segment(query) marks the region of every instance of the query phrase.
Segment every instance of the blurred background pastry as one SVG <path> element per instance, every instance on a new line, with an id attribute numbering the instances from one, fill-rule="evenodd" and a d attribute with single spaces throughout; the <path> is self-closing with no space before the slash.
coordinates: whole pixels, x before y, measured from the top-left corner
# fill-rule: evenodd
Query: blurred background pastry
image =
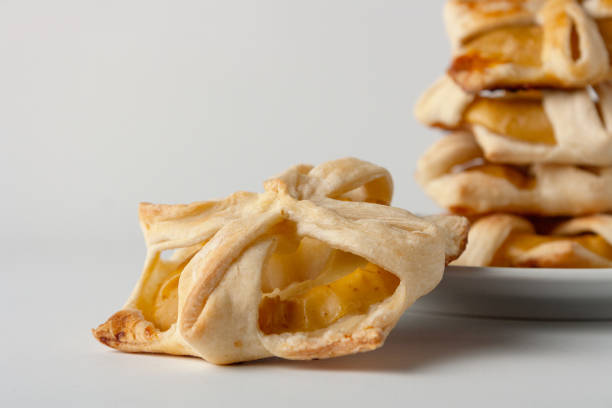
<path id="1" fill-rule="evenodd" d="M 444 138 L 434 143 L 419 160 L 416 178 L 428 195 L 451 212 L 470 215 L 474 220 L 466 252 L 454 264 L 475 266 L 550 267 L 610 267 L 612 260 L 612 239 L 609 213 L 612 209 L 612 84 L 609 80 L 612 43 L 612 3 L 599 1 L 551 0 L 451 0 L 445 6 L 445 20 L 453 51 L 447 74 L 426 91 L 417 103 L 415 114 L 423 124 L 450 131 Z"/>

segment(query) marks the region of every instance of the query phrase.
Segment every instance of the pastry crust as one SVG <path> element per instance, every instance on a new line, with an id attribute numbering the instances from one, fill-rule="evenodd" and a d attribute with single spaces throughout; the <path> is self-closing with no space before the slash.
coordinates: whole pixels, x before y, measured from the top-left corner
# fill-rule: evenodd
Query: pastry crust
<path id="1" fill-rule="evenodd" d="M 518 164 L 541 163 L 554 163 L 596 166 L 612 166 L 612 83 L 606 81 L 592 88 L 572 91 L 544 91 L 536 94 L 508 93 L 496 97 L 466 93 L 447 75 L 436 82 L 420 99 L 415 109 L 416 118 L 427 125 L 452 130 L 466 129 L 473 133 L 487 160 L 493 162 Z M 524 132 L 528 128 L 536 128 L 530 136 L 534 141 L 518 138 L 493 129 L 491 124 L 500 128 L 515 126 Z M 538 135 L 538 130 L 541 134 L 550 131 L 555 143 L 549 143 L 545 134 Z M 538 115 L 529 116 L 525 113 L 534 112 Z M 475 117 L 476 108 L 480 117 Z M 504 109 L 509 105 L 513 109 Z"/>
<path id="2" fill-rule="evenodd" d="M 465 132 L 455 132 L 435 143 L 418 161 L 417 179 L 427 193 L 431 197 L 440 205 L 454 212 L 466 214 L 480 214 L 494 212 L 509 212 L 550 216 L 565 215 L 581 215 L 612 211 L 612 167 L 588 168 L 566 165 L 544 164 L 540 163 L 522 167 L 507 165 L 492 164 L 485 161 L 482 152 L 471 133 Z"/>
<path id="3" fill-rule="evenodd" d="M 587 13 L 592 16 L 599 19 L 612 17 L 612 3 L 608 0 L 583 0 L 582 4 Z"/>
<path id="4" fill-rule="evenodd" d="M 603 214 L 576 218 L 560 222 L 549 232 L 536 231 L 536 227 L 528 220 L 518 216 L 506 214 L 496 214 L 481 218 L 474 223 L 470 231 L 467 248 L 452 265 L 477 266 L 537 267 L 562 268 L 587 268 L 612 267 L 612 216 Z"/>
<path id="5" fill-rule="evenodd" d="M 421 219 L 404 210 L 364 201 L 389 202 L 391 198 L 391 177 L 385 169 L 356 159 L 344 159 L 317 166 L 296 166 L 265 183 L 265 192 L 260 194 L 239 192 L 223 200 L 182 205 L 140 204 L 139 215 L 148 250 L 143 275 L 123 309 L 93 331 L 95 337 L 108 346 L 127 352 L 153 352 L 197 356 L 219 365 L 274 356 L 295 359 L 325 358 L 371 350 L 381 346 L 401 315 L 414 301 L 434 288 L 441 278 L 445 263 L 459 256 L 467 235 L 467 220 L 457 216 L 438 217 L 430 220 Z M 283 330 L 272 332 L 263 330 L 261 321 L 264 299 L 287 299 L 311 289 L 333 285 L 344 273 L 342 269 L 366 262 L 375 265 L 376 271 L 397 283 L 384 300 L 370 304 L 365 313 L 350 313 L 322 327 L 311 330 Z M 164 259 L 160 254 L 166 250 L 175 250 L 170 259 Z M 289 280 L 286 275 L 297 271 L 303 275 Z M 166 311 L 177 307 L 174 317 Z M 177 297 L 173 304 L 167 302 L 173 295 Z"/>
<path id="6" fill-rule="evenodd" d="M 454 51 L 454 58 L 448 73 L 466 90 L 473 93 L 483 89 L 541 87 L 576 88 L 599 82 L 609 76 L 610 62 L 606 41 L 610 35 L 607 22 L 600 23 L 600 19 L 608 15 L 612 7 L 605 1 L 586 2 L 583 8 L 580 1 L 572 0 L 450 0 L 445 7 L 445 20 Z"/>

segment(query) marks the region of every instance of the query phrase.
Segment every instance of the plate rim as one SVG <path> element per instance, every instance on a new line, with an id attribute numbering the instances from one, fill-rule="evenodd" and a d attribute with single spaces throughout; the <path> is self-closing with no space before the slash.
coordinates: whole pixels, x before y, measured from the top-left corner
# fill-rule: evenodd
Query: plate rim
<path id="1" fill-rule="evenodd" d="M 482 267 L 450 265 L 446 267 L 445 275 L 453 278 L 470 279 L 483 279 L 510 280 L 514 281 L 519 280 L 554 282 L 569 282 L 569 281 L 589 283 L 594 282 L 599 282 L 612 283 L 612 268 L 526 268 L 504 267 Z"/>

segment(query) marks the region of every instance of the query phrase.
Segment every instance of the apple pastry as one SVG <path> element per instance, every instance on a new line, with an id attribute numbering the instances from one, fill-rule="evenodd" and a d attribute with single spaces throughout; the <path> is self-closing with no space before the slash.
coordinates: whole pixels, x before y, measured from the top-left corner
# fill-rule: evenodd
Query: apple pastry
<path id="1" fill-rule="evenodd" d="M 457 265 L 478 266 L 521 267 L 579 268 L 612 267 L 612 215 L 599 214 L 558 221 L 543 220 L 544 227 L 538 225 L 542 220 L 531 220 L 510 214 L 496 214 L 481 218 L 474 223 L 469 233 L 469 238 L 466 250 L 453 264 Z"/>
<path id="2" fill-rule="evenodd" d="M 485 89 L 539 87 L 577 88 L 600 82 L 610 74 L 610 50 L 612 46 L 612 5 L 609 1 L 549 0 L 451 0 L 446 5 L 445 18 L 454 51 L 454 57 L 448 72 L 459 85 L 469 92 L 476 92 Z"/>
<path id="3" fill-rule="evenodd" d="M 425 124 L 451 130 L 465 129 L 472 132 L 486 159 L 492 162 L 519 164 L 538 163 L 558 163 L 597 166 L 612 166 L 612 83 L 607 81 L 590 88 L 571 91 L 561 91 L 555 90 L 510 92 L 502 91 L 485 94 L 473 94 L 465 92 L 450 78 L 445 76 L 434 84 L 420 99 L 415 110 L 416 117 Z"/>
<path id="4" fill-rule="evenodd" d="M 415 300 L 432 290 L 441 279 L 445 264 L 458 257 L 464 247 L 467 234 L 467 220 L 458 216 L 440 216 L 422 219 L 404 210 L 388 206 L 392 191 L 391 177 L 385 169 L 356 159 L 342 159 L 314 167 L 301 164 L 266 182 L 264 193 L 238 192 L 222 200 L 180 205 L 140 204 L 139 216 L 148 251 L 142 275 L 125 306 L 92 332 L 95 337 L 108 346 L 127 352 L 150 352 L 197 356 L 215 364 L 225 364 L 275 356 L 291 359 L 329 358 L 379 348 L 402 314 Z"/>
<path id="5" fill-rule="evenodd" d="M 459 131 L 439 140 L 418 161 L 417 179 L 426 191 L 437 203 L 453 212 L 464 214 L 480 214 L 494 212 L 509 212 L 552 216 L 561 215 L 580 215 L 612 211 L 612 167 L 584 167 L 569 165 L 547 164 L 539 163 L 522 166 L 491 163 L 485 159 L 482 151 L 471 132 Z"/>

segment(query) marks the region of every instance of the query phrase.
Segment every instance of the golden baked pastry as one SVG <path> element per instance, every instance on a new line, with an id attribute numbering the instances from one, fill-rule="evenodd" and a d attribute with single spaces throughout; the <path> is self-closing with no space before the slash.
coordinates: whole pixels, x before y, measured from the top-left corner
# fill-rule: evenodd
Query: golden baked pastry
<path id="1" fill-rule="evenodd" d="M 379 348 L 406 308 L 437 285 L 442 275 L 445 263 L 455 259 L 463 249 L 467 233 L 467 220 L 454 215 L 421 219 L 404 210 L 366 201 L 388 203 L 391 198 L 391 177 L 385 169 L 356 159 L 343 159 L 315 167 L 300 165 L 265 183 L 265 193 L 238 192 L 223 200 L 180 205 L 140 204 L 139 215 L 148 250 L 144 271 L 126 305 L 92 333 L 105 345 L 127 352 L 151 352 L 198 356 L 212 363 L 225 364 L 274 356 L 292 359 L 327 358 Z M 174 250 L 167 260 L 161 252 Z"/>
<path id="2" fill-rule="evenodd" d="M 598 19 L 612 18 L 612 2 L 609 0 L 582 0 L 582 7 L 586 10 L 588 14 Z"/>
<path id="3" fill-rule="evenodd" d="M 453 264 L 471 266 L 530 267 L 571 268 L 587 268 L 612 267 L 612 216 L 603 214 L 581 217 L 558 222 L 546 231 L 539 231 L 533 223 L 524 218 L 507 214 L 496 214 L 481 218 L 474 223 L 469 233 L 468 245 L 465 251 Z"/>
<path id="4" fill-rule="evenodd" d="M 612 20 L 609 15 L 612 7 L 608 1 L 591 1 L 583 6 L 579 0 L 450 0 L 445 7 L 445 19 L 454 50 L 454 58 L 448 71 L 455 81 L 467 91 L 476 92 L 485 89 L 537 87 L 553 87 L 574 88 L 600 82 L 610 74 L 610 49 L 612 45 Z"/>
<path id="5" fill-rule="evenodd" d="M 533 214 L 550 216 L 563 215 L 580 215 L 612 211 L 612 167 L 585 167 L 540 163 L 524 166 L 497 164 L 486 161 L 481 149 L 470 132 L 459 131 L 443 138 L 433 145 L 418 161 L 417 179 L 427 193 L 431 197 L 440 205 L 454 212 L 462 214 L 478 214 L 494 212 L 512 212 L 522 214 Z"/>
<path id="6" fill-rule="evenodd" d="M 526 164 L 535 162 L 572 164 L 596 166 L 612 166 L 612 83 L 607 81 L 588 89 L 570 91 L 514 92 L 501 92 L 487 95 L 471 94 L 464 91 L 450 78 L 446 76 L 439 80 L 420 98 L 415 110 L 416 117 L 425 124 L 452 130 L 465 129 L 473 133 L 487 160 L 493 162 L 519 164 Z"/>

